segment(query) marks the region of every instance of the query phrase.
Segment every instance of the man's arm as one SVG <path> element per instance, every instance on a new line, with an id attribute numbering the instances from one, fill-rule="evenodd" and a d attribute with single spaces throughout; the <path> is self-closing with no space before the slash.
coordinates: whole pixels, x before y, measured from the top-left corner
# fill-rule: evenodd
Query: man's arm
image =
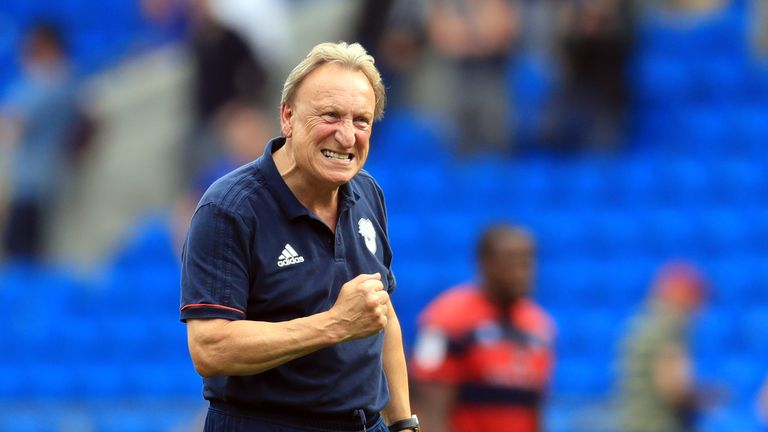
<path id="1" fill-rule="evenodd" d="M 372 275 L 360 275 L 343 285 L 336 302 L 330 310 L 307 317 L 276 323 L 245 320 L 233 321 L 222 319 L 190 319 L 187 326 L 189 350 L 196 369 L 204 377 L 227 375 L 251 375 L 260 373 L 325 347 L 351 339 L 368 337 L 387 327 L 389 297 L 380 280 L 379 273 Z"/>
<path id="2" fill-rule="evenodd" d="M 387 378 L 390 396 L 390 401 L 383 413 L 385 420 L 389 423 L 408 418 L 412 415 L 410 405 L 407 369 L 402 340 L 401 328 L 391 301 L 388 305 L 388 323 L 385 329 L 383 352 L 383 367 Z"/>
<path id="3" fill-rule="evenodd" d="M 693 376 L 690 358 L 684 348 L 677 344 L 670 343 L 660 347 L 659 352 L 653 363 L 654 384 L 661 398 L 666 402 L 678 408 L 694 408 L 697 404 L 697 393 L 693 381 Z"/>

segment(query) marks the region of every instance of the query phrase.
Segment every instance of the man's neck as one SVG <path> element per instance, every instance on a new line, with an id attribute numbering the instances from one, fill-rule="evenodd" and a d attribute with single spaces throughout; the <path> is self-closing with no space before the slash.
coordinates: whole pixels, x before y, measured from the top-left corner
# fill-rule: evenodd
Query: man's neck
<path id="1" fill-rule="evenodd" d="M 324 187 L 306 178 L 298 168 L 291 154 L 286 150 L 287 142 L 286 145 L 279 149 L 273 153 L 273 159 L 276 167 L 288 187 L 301 204 L 314 213 L 334 231 L 338 211 L 339 191 L 339 186 Z"/>
<path id="2" fill-rule="evenodd" d="M 506 297 L 496 296 L 492 294 L 492 291 L 486 289 L 485 294 L 492 304 L 494 304 L 502 315 L 503 319 L 507 317 L 511 307 L 520 301 L 523 297 Z"/>

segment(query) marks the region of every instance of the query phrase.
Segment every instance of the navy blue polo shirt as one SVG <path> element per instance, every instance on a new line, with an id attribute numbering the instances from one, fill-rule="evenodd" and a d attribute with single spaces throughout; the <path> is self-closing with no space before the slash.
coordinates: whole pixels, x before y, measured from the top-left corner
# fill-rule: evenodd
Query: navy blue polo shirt
<path id="1" fill-rule="evenodd" d="M 385 289 L 391 292 L 396 285 L 391 266 L 392 254 L 388 240 L 384 198 L 380 188 L 369 174 L 362 171 L 340 189 L 340 201 L 336 233 L 300 203 L 287 186 L 274 164 L 272 153 L 285 144 L 285 138 L 275 138 L 267 145 L 264 156 L 218 179 L 206 192 L 197 207 L 185 243 L 182 260 L 181 320 L 208 318 L 281 322 L 326 311 L 334 305 L 342 285 L 360 274 L 381 273 Z M 261 412 L 268 410 L 289 410 L 309 414 L 345 414 L 361 409 L 372 415 L 382 410 L 388 402 L 389 394 L 382 364 L 383 332 L 364 339 L 354 340 L 325 348 L 257 375 L 204 378 L 204 397 L 209 400 Z"/>

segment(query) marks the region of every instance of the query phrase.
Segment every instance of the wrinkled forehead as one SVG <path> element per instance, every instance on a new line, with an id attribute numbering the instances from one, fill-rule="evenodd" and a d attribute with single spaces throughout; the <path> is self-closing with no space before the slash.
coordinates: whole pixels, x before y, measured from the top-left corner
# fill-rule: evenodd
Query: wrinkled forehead
<path id="1" fill-rule="evenodd" d="M 357 103 L 371 105 L 371 110 L 375 105 L 375 93 L 372 85 L 362 70 L 351 68 L 335 63 L 327 63 L 320 66 L 305 77 L 299 85 L 295 94 L 295 103 L 322 103 L 329 100 L 342 99 L 349 101 L 355 99 Z"/>

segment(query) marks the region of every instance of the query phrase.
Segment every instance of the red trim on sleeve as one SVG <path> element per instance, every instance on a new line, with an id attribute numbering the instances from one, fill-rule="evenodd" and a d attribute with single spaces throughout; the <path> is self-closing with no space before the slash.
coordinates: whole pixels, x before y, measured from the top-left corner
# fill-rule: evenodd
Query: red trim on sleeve
<path id="1" fill-rule="evenodd" d="M 210 307 L 224 309 L 238 312 L 239 313 L 245 315 L 245 312 L 242 311 L 236 308 L 221 305 L 211 304 L 190 304 L 182 307 L 180 310 L 183 311 L 187 309 L 193 308 Z"/>

